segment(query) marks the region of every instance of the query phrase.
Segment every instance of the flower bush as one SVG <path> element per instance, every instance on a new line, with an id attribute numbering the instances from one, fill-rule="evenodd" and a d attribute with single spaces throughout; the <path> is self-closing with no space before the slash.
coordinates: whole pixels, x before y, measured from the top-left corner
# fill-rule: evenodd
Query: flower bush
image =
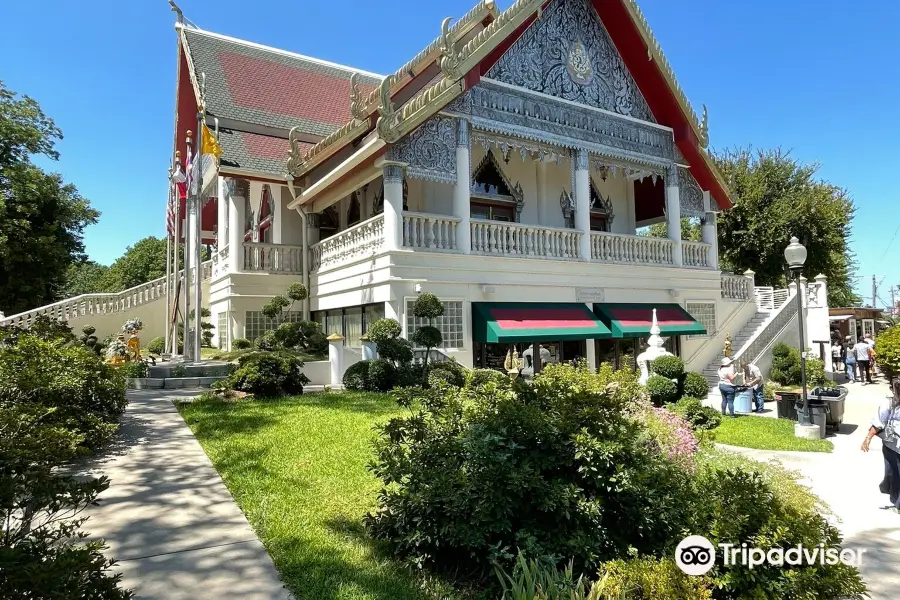
<path id="1" fill-rule="evenodd" d="M 136 318 L 127 320 L 122 326 L 121 331 L 127 334 L 135 334 L 143 329 L 143 324 L 141 320 Z"/>
<path id="2" fill-rule="evenodd" d="M 128 349 L 127 345 L 124 341 L 117 339 L 113 339 L 108 343 L 106 350 L 106 355 L 107 359 L 120 358 L 126 358 L 128 355 Z"/>
<path id="3" fill-rule="evenodd" d="M 698 441 L 692 432 L 691 425 L 678 415 L 663 407 L 650 407 L 641 414 L 648 438 L 657 448 L 666 453 L 667 457 L 681 465 L 688 466 L 692 464 L 692 460 L 699 447 Z"/>

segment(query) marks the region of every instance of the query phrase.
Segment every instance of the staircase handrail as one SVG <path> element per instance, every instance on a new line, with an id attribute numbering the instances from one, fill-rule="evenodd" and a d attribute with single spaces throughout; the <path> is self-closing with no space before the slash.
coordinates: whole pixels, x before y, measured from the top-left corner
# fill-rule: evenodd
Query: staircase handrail
<path id="1" fill-rule="evenodd" d="M 798 311 L 797 302 L 785 301 L 774 311 L 764 327 L 754 333 L 741 348 L 737 350 L 732 358 L 736 362 L 754 362 L 769 348 L 789 324 Z"/>
<path id="2" fill-rule="evenodd" d="M 693 353 L 690 357 L 685 359 L 685 363 L 690 363 L 706 349 L 711 344 L 715 343 L 728 331 L 731 324 L 743 310 L 747 305 L 756 302 L 755 298 L 751 296 L 743 302 L 741 307 L 733 311 L 727 319 L 721 323 L 716 323 L 716 330 L 714 334 L 709 336 Z"/>
<path id="3" fill-rule="evenodd" d="M 0 320 L 0 326 L 16 325 L 29 322 L 33 318 L 42 315 L 54 316 L 56 318 L 66 319 L 70 313 L 70 309 L 88 301 L 109 301 L 112 305 L 112 313 L 127 310 L 157 299 L 165 292 L 165 288 L 151 298 L 146 298 L 141 292 L 167 285 L 167 275 L 118 292 L 100 292 L 83 294 L 33 309 L 5 317 Z M 203 281 L 211 277 L 212 260 L 208 260 L 201 263 Z M 118 310 L 118 304 L 130 299 L 136 300 Z M 184 275 L 184 269 L 178 272 L 178 278 Z"/>
<path id="4" fill-rule="evenodd" d="M 754 293 L 758 307 L 763 310 L 773 311 L 779 309 L 791 295 L 788 289 L 776 289 L 771 286 L 755 286 Z"/>

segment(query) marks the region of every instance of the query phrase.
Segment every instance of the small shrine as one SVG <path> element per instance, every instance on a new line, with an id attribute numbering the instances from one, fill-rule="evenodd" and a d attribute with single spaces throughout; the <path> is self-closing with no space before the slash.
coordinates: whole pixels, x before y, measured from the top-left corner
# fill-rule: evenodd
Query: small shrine
<path id="1" fill-rule="evenodd" d="M 135 361 L 142 360 L 139 334 L 143 326 L 141 319 L 130 319 L 123 324 L 120 333 L 115 340 L 111 341 L 106 352 L 107 360 L 107 364 L 116 365 L 120 365 Z"/>
<path id="2" fill-rule="evenodd" d="M 660 334 L 661 332 L 657 318 L 657 310 L 654 308 L 652 312 L 652 324 L 648 341 L 648 348 L 636 358 L 641 373 L 639 381 L 642 385 L 646 383 L 650 376 L 649 369 L 649 364 L 654 360 L 662 356 L 670 356 L 673 354 L 663 348 L 665 343 Z"/>

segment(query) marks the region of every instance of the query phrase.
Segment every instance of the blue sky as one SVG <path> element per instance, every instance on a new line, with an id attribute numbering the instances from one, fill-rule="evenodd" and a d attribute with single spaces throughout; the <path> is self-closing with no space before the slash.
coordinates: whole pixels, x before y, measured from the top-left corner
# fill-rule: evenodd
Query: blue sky
<path id="1" fill-rule="evenodd" d="M 900 97 L 895 28 L 900 19 L 900 1 L 866 0 L 864 8 L 834 0 L 638 0 L 691 102 L 709 106 L 711 144 L 715 149 L 743 145 L 789 148 L 800 161 L 820 163 L 820 177 L 849 190 L 857 206 L 853 244 L 859 263 L 857 288 L 870 298 L 873 273 L 882 284 L 879 303 L 890 301 L 889 286 L 900 285 L 900 238 L 891 241 L 900 225 L 900 194 L 895 178 L 900 171 L 900 126 L 892 110 Z M 4 3 L 2 13 L 6 26 L 0 39 L 0 77 L 10 89 L 34 96 L 64 131 L 60 161 L 53 166 L 103 213 L 99 224 L 88 229 L 86 239 L 90 257 L 108 264 L 129 244 L 147 235 L 163 235 L 166 176 L 172 145 L 175 73 L 174 17 L 165 0 L 111 1 L 34 0 Z M 285 0 L 180 0 L 184 14 L 202 28 L 380 73 L 394 71 L 437 35 L 442 17 L 463 15 L 476 0 L 390 0 L 386 2 Z M 504 9 L 512 0 L 499 0 Z"/>

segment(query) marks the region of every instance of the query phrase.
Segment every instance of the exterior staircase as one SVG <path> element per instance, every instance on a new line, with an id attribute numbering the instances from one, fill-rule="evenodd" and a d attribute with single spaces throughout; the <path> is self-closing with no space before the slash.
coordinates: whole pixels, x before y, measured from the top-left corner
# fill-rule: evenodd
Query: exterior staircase
<path id="1" fill-rule="evenodd" d="M 768 311 L 763 311 L 758 309 L 755 314 L 738 333 L 732 340 L 733 355 L 747 344 L 747 342 L 759 333 L 764 330 L 773 317 L 773 313 Z M 717 371 L 724 356 L 723 349 L 716 355 L 712 361 L 702 372 L 707 379 L 711 387 L 718 385 L 718 376 Z"/>
<path id="2" fill-rule="evenodd" d="M 757 362 L 772 346 L 788 325 L 792 323 L 797 314 L 797 303 L 792 301 L 788 290 L 776 290 L 764 287 L 756 287 L 754 293 L 758 311 L 732 339 L 732 358 L 737 362 Z M 717 372 L 725 352 L 720 351 L 713 360 L 702 372 L 707 379 L 711 389 L 718 386 Z"/>

